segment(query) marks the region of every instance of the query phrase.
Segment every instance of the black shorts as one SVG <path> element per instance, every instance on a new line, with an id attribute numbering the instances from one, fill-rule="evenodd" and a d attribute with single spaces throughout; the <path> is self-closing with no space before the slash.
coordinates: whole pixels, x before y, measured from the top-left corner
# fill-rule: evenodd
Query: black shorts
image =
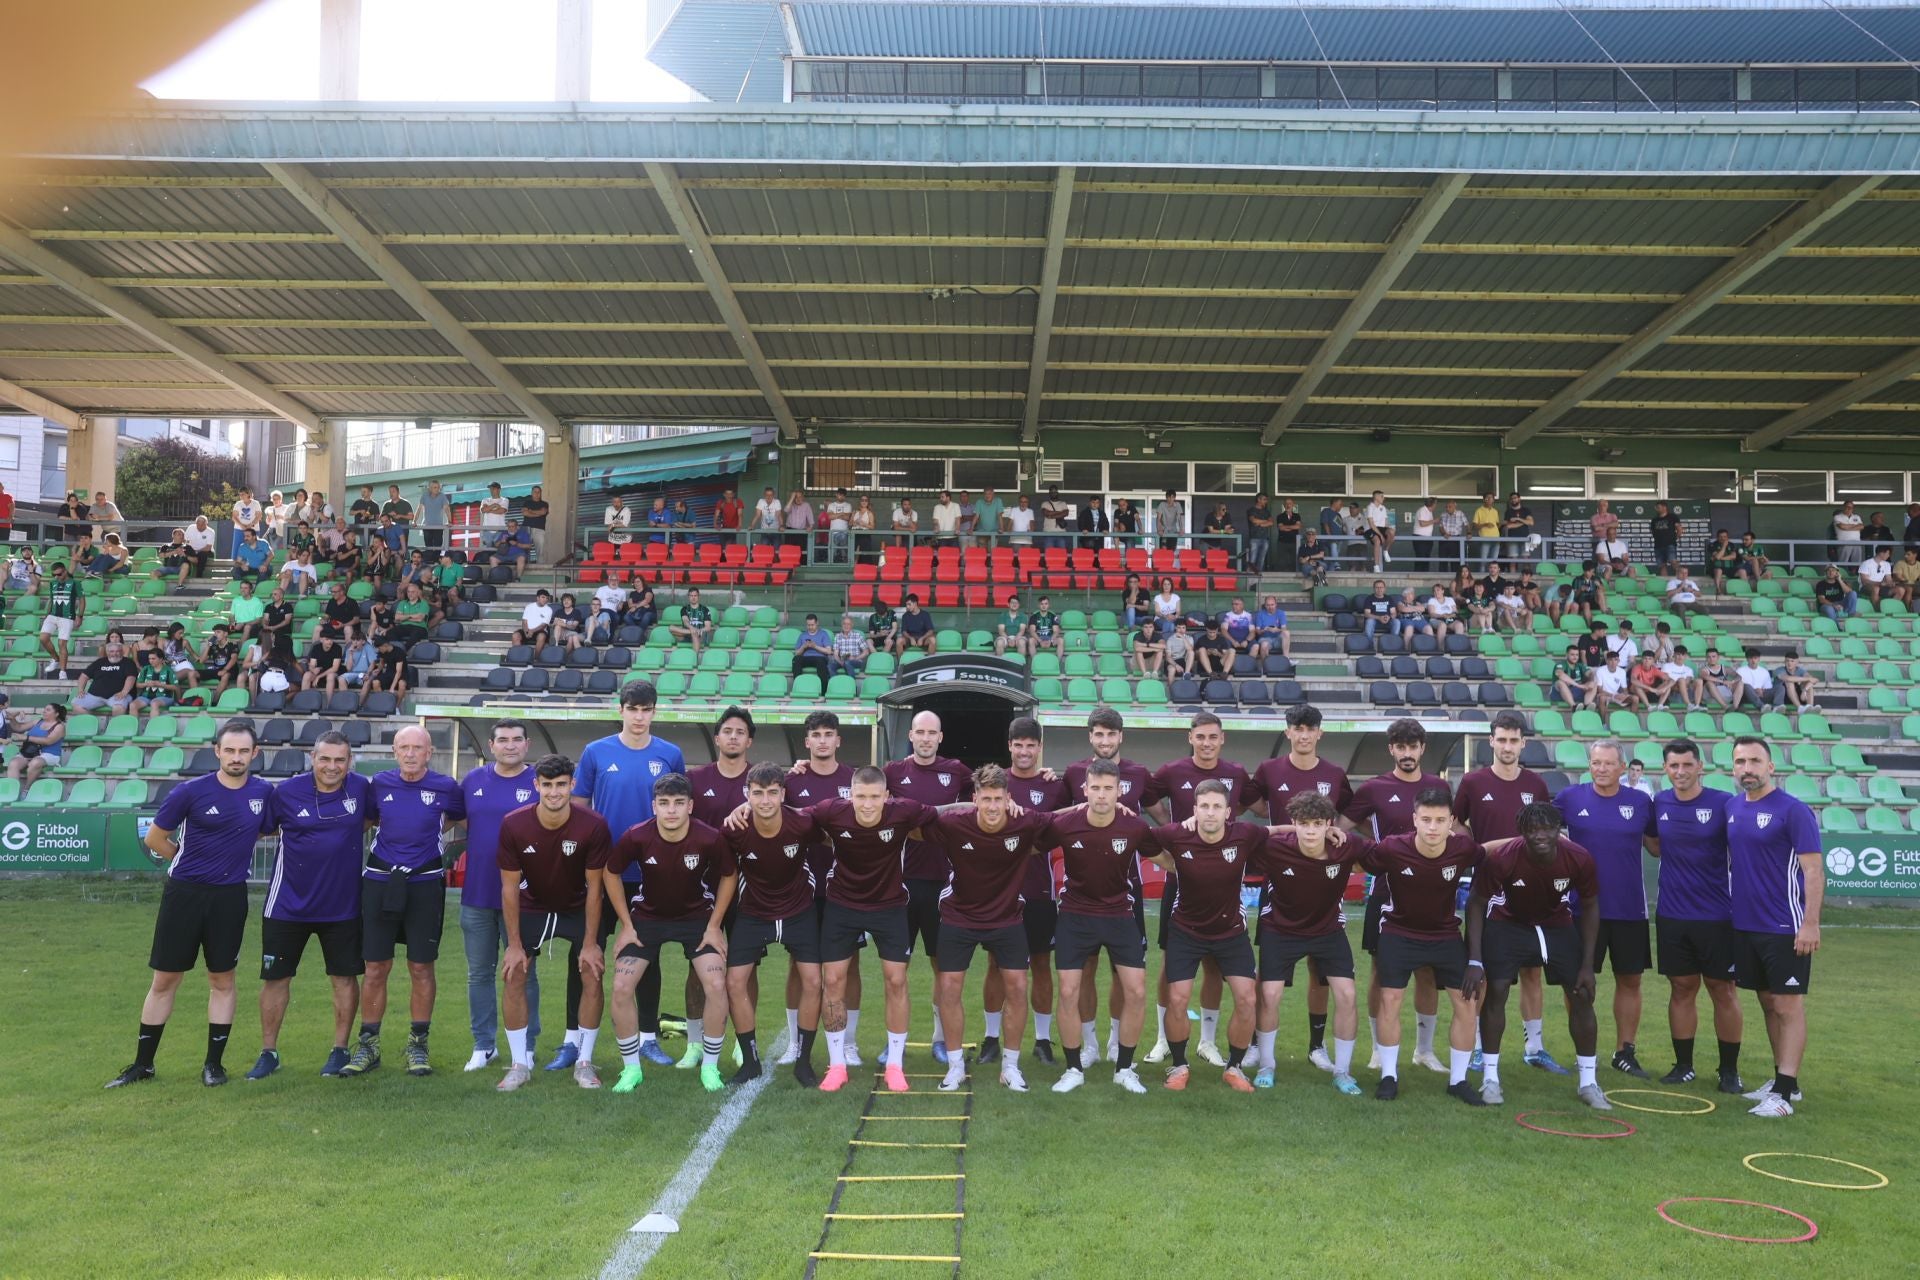
<path id="1" fill-rule="evenodd" d="M 1382 932 L 1377 950 L 1375 968 L 1381 988 L 1404 990 L 1413 973 L 1422 968 L 1432 968 L 1438 986 L 1451 990 L 1459 990 L 1464 976 L 1466 953 L 1464 940 L 1458 936 L 1446 939 L 1417 939 L 1394 933 Z"/>
<path id="2" fill-rule="evenodd" d="M 976 948 L 983 948 L 1003 971 L 1027 969 L 1031 958 L 1026 931 L 1021 923 L 990 929 L 977 929 L 944 922 L 940 932 L 939 946 L 935 956 L 935 968 L 942 973 L 965 973 L 969 967 Z"/>
<path id="3" fill-rule="evenodd" d="M 939 899 L 946 882 L 933 879 L 908 879 L 906 883 L 909 899 L 906 911 L 907 939 L 910 953 L 911 945 L 916 939 L 922 944 L 923 954 L 937 956 L 940 928 Z M 882 959 L 889 958 L 883 952 Z"/>
<path id="4" fill-rule="evenodd" d="M 877 910 L 861 910 L 828 901 L 821 929 L 820 954 L 823 963 L 851 960 L 863 936 L 869 937 L 883 962 L 905 963 L 911 958 L 913 935 L 909 928 L 907 906 Z"/>
<path id="5" fill-rule="evenodd" d="M 1775 995 L 1804 995 L 1810 984 L 1812 956 L 1795 954 L 1793 935 L 1735 930 L 1732 942 L 1738 986 L 1744 989 L 1768 992 Z"/>
<path id="6" fill-rule="evenodd" d="M 1163 957 L 1163 974 L 1170 984 L 1192 981 L 1204 957 L 1212 957 L 1218 965 L 1224 978 L 1253 979 L 1256 975 L 1255 957 L 1251 941 L 1244 930 L 1223 939 L 1201 939 L 1178 927 L 1170 927 Z"/>
<path id="7" fill-rule="evenodd" d="M 1652 951 L 1649 926 L 1645 920 L 1611 920 L 1603 918 L 1600 922 L 1594 962 L 1596 974 L 1607 961 L 1614 976 L 1637 976 L 1652 967 Z"/>
<path id="8" fill-rule="evenodd" d="M 1080 969 L 1105 949 L 1112 964 L 1118 967 L 1144 969 L 1146 941 L 1141 920 L 1109 916 L 1094 916 L 1071 912 L 1060 912 L 1054 932 L 1055 963 L 1061 970 Z"/>
<path id="9" fill-rule="evenodd" d="M 262 963 L 260 976 L 262 981 L 286 980 L 295 976 L 309 937 L 319 938 L 326 973 L 330 976 L 358 976 L 364 973 L 362 950 L 362 921 L 358 919 L 323 923 L 284 920 L 263 916 L 261 932 Z"/>
<path id="10" fill-rule="evenodd" d="M 1546 982 L 1564 987 L 1573 983 L 1578 975 L 1581 957 L 1581 946 L 1577 928 L 1573 925 L 1549 926 L 1528 925 L 1502 919 L 1488 919 L 1484 926 L 1482 947 L 1485 973 L 1488 980 L 1511 984 L 1525 968 L 1543 968 Z"/>
<path id="11" fill-rule="evenodd" d="M 383 903 L 389 882 L 364 878 L 362 887 L 363 959 L 368 963 L 393 961 L 397 945 L 405 944 L 409 963 L 432 964 L 437 958 L 445 913 L 445 887 L 443 879 L 437 876 L 429 880 L 407 882 L 403 909 L 396 913 L 384 910 Z"/>
<path id="12" fill-rule="evenodd" d="M 522 906 L 518 915 L 522 948 L 529 957 L 537 957 L 548 943 L 562 939 L 571 942 L 576 953 L 585 940 L 586 926 L 584 910 L 560 913 L 550 913 Z"/>
<path id="13" fill-rule="evenodd" d="M 1344 930 L 1334 930 L 1320 935 L 1296 935 L 1263 928 L 1259 936 L 1259 979 L 1263 982 L 1274 982 L 1291 985 L 1298 962 L 1309 958 L 1315 962 L 1321 982 L 1328 978 L 1355 978 L 1355 964 L 1350 943 Z"/>
<path id="14" fill-rule="evenodd" d="M 703 943 L 706 927 L 706 920 L 667 921 L 636 919 L 631 922 L 639 945 L 629 944 L 621 949 L 618 958 L 640 958 L 657 965 L 668 943 L 678 943 L 689 961 L 704 955 L 718 954 L 713 948 Z"/>
<path id="15" fill-rule="evenodd" d="M 746 912 L 740 913 L 729 932 L 728 963 L 729 968 L 757 965 L 775 942 L 784 946 L 792 963 L 817 965 L 820 961 L 821 941 L 821 920 L 812 907 L 806 908 L 783 920 L 768 920 Z"/>
<path id="16" fill-rule="evenodd" d="M 1658 971 L 1662 976 L 1674 977 L 1699 975 L 1712 980 L 1732 981 L 1735 976 L 1734 931 L 1730 921 L 1675 920 L 1657 916 L 1655 926 L 1658 949 Z"/>
<path id="17" fill-rule="evenodd" d="M 1377 952 L 1381 928 L 1381 918 L 1386 897 L 1385 876 L 1375 876 L 1365 903 L 1361 946 L 1364 952 L 1372 956 Z"/>
<path id="18" fill-rule="evenodd" d="M 1038 958 L 1043 964 L 1054 949 L 1059 913 L 1057 905 L 1050 897 L 1025 900 L 1023 916 L 1023 925 L 1030 958 Z"/>
<path id="19" fill-rule="evenodd" d="M 168 878 L 164 886 L 155 922 L 149 965 L 158 972 L 185 972 L 193 970 L 203 952 L 208 973 L 227 973 L 236 969 L 248 914 L 247 885 L 211 885 Z"/>

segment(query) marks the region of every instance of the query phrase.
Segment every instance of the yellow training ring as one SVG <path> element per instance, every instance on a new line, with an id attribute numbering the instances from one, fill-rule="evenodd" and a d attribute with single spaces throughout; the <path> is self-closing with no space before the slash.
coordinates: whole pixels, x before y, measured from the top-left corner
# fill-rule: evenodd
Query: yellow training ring
<path id="1" fill-rule="evenodd" d="M 1638 1111 L 1666 1115 L 1703 1115 L 1716 1111 L 1717 1105 L 1713 1100 L 1673 1091 L 1646 1089 L 1618 1089 L 1608 1091 L 1607 1096 L 1610 1101 L 1615 1101 L 1623 1094 L 1671 1097 L 1706 1104 L 1701 1108 L 1684 1110 L 1655 1108 L 1620 1102 L 1619 1106 Z"/>
<path id="2" fill-rule="evenodd" d="M 1833 1157 L 1803 1153 L 1765 1152 L 1748 1155 L 1743 1158 L 1742 1164 L 1754 1173 L 1792 1183 L 1825 1189 L 1865 1191 L 1883 1188 L 1889 1185 L 1890 1180 L 1886 1175 L 1861 1164 Z M 1877 1178 L 1877 1182 L 1866 1184 L 1841 1184 L 1800 1179 L 1759 1168 L 1755 1163 L 1760 1158 L 1786 1157 L 1822 1161 L 1854 1169 Z"/>

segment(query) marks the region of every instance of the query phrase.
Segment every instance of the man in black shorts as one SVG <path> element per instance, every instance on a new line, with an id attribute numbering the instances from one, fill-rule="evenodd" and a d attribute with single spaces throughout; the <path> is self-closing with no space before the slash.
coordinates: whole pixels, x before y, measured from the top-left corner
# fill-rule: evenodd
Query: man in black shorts
<path id="1" fill-rule="evenodd" d="M 1256 1031 L 1260 1067 L 1253 1081 L 1256 1088 L 1274 1087 L 1274 1046 L 1280 1002 L 1301 960 L 1311 960 L 1331 993 L 1334 1049 L 1331 1060 L 1335 1087 L 1344 1095 L 1358 1096 L 1362 1090 L 1351 1074 L 1351 1057 L 1358 1033 L 1354 960 L 1340 908 L 1353 865 L 1368 842 L 1354 835 L 1335 848 L 1330 839 L 1338 814 L 1334 801 L 1316 789 L 1295 792 L 1284 808 L 1291 825 L 1269 827 L 1263 851 L 1254 861 L 1267 883 L 1260 916 L 1259 1005 Z"/>
<path id="2" fill-rule="evenodd" d="M 806 759 L 796 763 L 786 781 L 786 804 L 800 810 L 830 798 L 846 799 L 850 792 L 854 769 L 838 760 L 841 738 L 839 717 L 831 711 L 814 711 L 803 722 Z M 827 881 L 832 862 L 832 846 L 816 830 L 801 851 L 811 873 L 816 929 L 825 920 Z M 856 1043 L 863 990 L 857 956 L 848 966 L 844 990 L 846 1033 L 843 1040 L 846 1066 L 862 1066 Z M 776 1065 L 797 1065 L 800 1055 L 800 1016 L 804 993 L 798 965 L 789 965 L 786 992 L 787 1041 Z"/>
<path id="3" fill-rule="evenodd" d="M 742 829 L 725 831 L 739 875 L 738 909 L 728 939 L 726 983 L 730 1009 L 743 1060 L 731 1083 L 742 1084 L 763 1074 L 756 1038 L 756 985 L 752 980 L 770 945 L 782 944 L 800 985 L 796 1030 L 797 1047 L 793 1076 L 803 1087 L 816 1087 L 820 1081 L 810 1061 L 821 1009 L 820 922 L 814 908 L 813 875 L 805 855 L 815 824 L 786 807 L 788 774 L 777 765 L 763 762 L 749 769 L 746 780 L 750 822 Z"/>
<path id="4" fill-rule="evenodd" d="M 510 811 L 500 822 L 496 862 L 501 882 L 502 922 L 507 938 L 501 968 L 504 990 L 502 1016 L 511 1055 L 510 1067 L 496 1086 L 500 1092 L 516 1091 L 532 1079 L 533 1059 L 528 1033 L 527 983 L 530 958 L 537 957 L 547 944 L 563 938 L 571 944 L 570 963 L 583 977 L 578 1009 L 579 1055 L 572 1070 L 575 1081 L 582 1089 L 598 1089 L 601 1083 L 591 1059 L 604 1004 L 604 954 L 598 943 L 604 879 L 613 841 L 601 815 L 572 799 L 576 768 L 572 759 L 556 754 L 543 757 L 535 766 L 536 803 Z"/>
<path id="5" fill-rule="evenodd" d="M 613 1092 L 629 1093 L 643 1081 L 636 990 L 645 970 L 658 963 L 668 944 L 678 944 L 706 991 L 702 1030 L 701 1082 L 710 1093 L 726 1087 L 719 1066 L 727 1015 L 724 916 L 738 879 L 731 849 L 722 833 L 692 819 L 692 788 L 685 774 L 668 773 L 653 782 L 653 817 L 620 835 L 601 877 L 620 924 L 616 938 L 613 1019 L 624 1068 Z M 620 874 L 630 864 L 639 866 L 641 877 L 629 904 Z"/>
<path id="6" fill-rule="evenodd" d="M 1034 1019 L 1034 1057 L 1050 1066 L 1055 1060 L 1051 1038 L 1055 996 L 1052 964 L 1057 916 L 1049 851 L 1025 863 L 1020 890 L 1029 955 L 1029 1003 Z M 1006 772 L 1008 793 L 1013 803 L 1026 810 L 1053 813 L 1072 803 L 1066 780 L 1041 770 L 1042 732 L 1037 720 L 1024 716 L 1015 718 L 1008 727 L 1008 744 L 1011 766 Z M 997 961 L 990 956 L 983 991 L 986 1030 L 975 1059 L 983 1065 L 998 1060 L 1005 985 Z"/>
<path id="7" fill-rule="evenodd" d="M 1524 807 L 1517 817 L 1518 838 L 1486 842 L 1485 858 L 1474 878 L 1466 912 L 1467 964 L 1460 995 L 1476 1000 L 1485 981 L 1485 1002 L 1479 1019 L 1484 1061 L 1480 1100 L 1489 1106 L 1503 1103 L 1499 1056 L 1505 1026 L 1507 991 L 1524 968 L 1543 968 L 1546 981 L 1563 988 L 1579 1075 L 1577 1097 L 1598 1111 L 1612 1108 L 1597 1082 L 1597 1021 L 1594 1010 L 1596 949 L 1600 930 L 1600 880 L 1594 859 L 1582 846 L 1562 836 L 1563 822 L 1556 806 L 1538 801 Z M 1576 929 L 1569 904 L 1571 895 L 1578 895 L 1580 914 Z"/>
<path id="8" fill-rule="evenodd" d="M 216 772 L 176 785 L 162 802 L 145 840 L 148 851 L 168 865 L 148 961 L 154 974 L 142 1008 L 135 1060 L 105 1085 L 113 1089 L 153 1078 L 155 1055 L 182 978 L 204 954 L 209 980 L 209 1033 L 202 1082 L 211 1088 L 228 1082 L 222 1060 L 237 1002 L 234 978 L 248 910 L 247 883 L 255 842 L 272 829 L 270 784 L 248 773 L 259 748 L 251 721 L 240 719 L 226 723 L 215 738 Z"/>
<path id="9" fill-rule="evenodd" d="M 1256 1001 L 1255 964 L 1241 903 L 1241 889 L 1249 861 L 1259 856 L 1267 835 L 1262 827 L 1232 821 L 1232 787 L 1218 778 L 1207 778 L 1191 791 L 1193 830 L 1181 824 L 1167 824 L 1152 831 L 1162 850 L 1150 860 L 1177 878 L 1171 906 L 1165 908 L 1169 925 L 1164 944 L 1163 969 L 1168 995 L 1165 1030 L 1171 1061 L 1165 1082 L 1169 1090 L 1185 1090 L 1190 1073 L 1186 1058 L 1188 1036 L 1187 1011 L 1194 978 L 1205 958 L 1214 960 L 1234 1001 L 1223 1081 L 1237 1091 L 1251 1092 L 1253 1088 L 1240 1066 L 1252 1039 Z"/>
<path id="10" fill-rule="evenodd" d="M 1136 814 L 1119 812 L 1119 791 L 1125 762 L 1101 756 L 1074 766 L 1086 803 L 1056 814 L 1052 826 L 1063 856 L 1063 887 L 1054 934 L 1060 999 L 1067 1014 L 1061 1025 L 1066 1067 L 1052 1091 L 1068 1093 L 1084 1082 L 1083 1046 L 1092 1050 L 1092 1020 L 1077 1021 L 1079 987 L 1085 974 L 1095 972 L 1099 952 L 1104 949 L 1114 972 L 1113 989 L 1121 1001 L 1115 1017 L 1114 1084 L 1135 1095 L 1147 1092 L 1132 1063 L 1144 1017 L 1145 931 L 1140 909 L 1139 858 L 1160 852 L 1150 823 Z"/>
<path id="11" fill-rule="evenodd" d="M 971 772 L 964 763 L 938 754 L 944 736 L 941 718 L 933 711 L 921 711 L 913 717 L 909 730 L 910 756 L 889 762 L 883 771 L 889 795 L 935 807 L 963 801 L 971 791 Z M 935 966 L 940 920 L 939 898 L 947 883 L 951 868 L 936 842 L 909 838 L 904 857 L 909 941 L 919 941 L 930 966 Z M 936 1003 L 931 1040 L 935 1062 L 948 1062 L 940 1013 Z"/>
<path id="12" fill-rule="evenodd" d="M 320 1074 L 336 1077 L 349 1060 L 347 1046 L 359 1000 L 359 975 L 363 973 L 360 879 L 372 806 L 372 779 L 352 772 L 352 749 L 343 733 L 331 730 L 317 738 L 310 752 L 311 770 L 275 787 L 270 812 L 281 835 L 263 909 L 260 1008 L 263 1051 L 247 1079 L 260 1080 L 279 1070 L 278 1037 L 288 1007 L 290 986 L 309 938 L 318 938 L 331 987 L 334 1018 L 333 1047 Z"/>

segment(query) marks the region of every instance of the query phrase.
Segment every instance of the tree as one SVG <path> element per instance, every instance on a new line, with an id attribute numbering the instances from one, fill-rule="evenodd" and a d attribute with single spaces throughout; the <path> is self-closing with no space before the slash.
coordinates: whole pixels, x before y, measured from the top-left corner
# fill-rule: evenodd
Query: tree
<path id="1" fill-rule="evenodd" d="M 119 459 L 115 487 L 116 504 L 128 520 L 181 519 L 197 514 L 213 496 L 246 483 L 244 461 L 213 456 L 184 441 L 167 439 L 130 445 Z"/>

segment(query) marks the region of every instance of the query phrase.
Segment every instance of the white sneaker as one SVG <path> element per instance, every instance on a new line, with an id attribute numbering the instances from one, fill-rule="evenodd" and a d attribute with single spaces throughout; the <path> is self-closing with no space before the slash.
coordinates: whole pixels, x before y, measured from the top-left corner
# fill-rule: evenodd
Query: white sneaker
<path id="1" fill-rule="evenodd" d="M 1080 1055 L 1083 1069 L 1091 1066 L 1101 1061 L 1101 1055 L 1097 1041 L 1088 1041 L 1081 1046 Z"/>
<path id="2" fill-rule="evenodd" d="M 850 1040 L 845 1043 L 844 1050 L 844 1062 L 849 1068 L 863 1066 L 864 1062 L 855 1044 Z"/>
<path id="3" fill-rule="evenodd" d="M 1215 1043 L 1210 1040 L 1202 1040 L 1197 1043 L 1196 1056 L 1200 1059 L 1212 1065 L 1225 1067 L 1225 1058 Z"/>
<path id="4" fill-rule="evenodd" d="M 1324 1047 L 1318 1047 L 1311 1050 L 1309 1056 L 1310 1064 L 1323 1071 L 1330 1073 L 1334 1073 L 1336 1069 L 1334 1063 Z"/>
<path id="5" fill-rule="evenodd" d="M 799 1058 L 799 1043 L 797 1037 L 791 1037 L 786 1041 L 784 1049 L 775 1062 L 775 1066 L 786 1066 L 796 1064 Z"/>
<path id="6" fill-rule="evenodd" d="M 1067 1068 L 1051 1089 L 1056 1093 L 1068 1093 L 1080 1087 L 1084 1082 L 1085 1077 L 1082 1070 L 1075 1068 Z"/>
<path id="7" fill-rule="evenodd" d="M 468 1072 L 478 1071 L 491 1063 L 497 1055 L 497 1051 L 475 1049 L 465 1065 L 464 1070 Z"/>
<path id="8" fill-rule="evenodd" d="M 1003 1063 L 999 1078 L 1001 1085 L 1011 1091 L 1018 1092 L 1028 1092 L 1028 1086 L 1018 1066 L 1010 1063 Z"/>
<path id="9" fill-rule="evenodd" d="M 1377 1045 L 1372 1048 L 1366 1070 L 1373 1072 L 1378 1072 L 1381 1066 L 1378 1047 Z"/>
<path id="10" fill-rule="evenodd" d="M 938 1086 L 941 1091 L 952 1092 L 959 1090 L 967 1081 L 966 1069 L 963 1063 L 956 1063 L 949 1066 L 947 1073 Z"/>
<path id="11" fill-rule="evenodd" d="M 1789 1101 L 1777 1094 L 1770 1093 L 1750 1110 L 1748 1114 L 1765 1118 L 1778 1118 L 1793 1115 L 1793 1107 Z"/>
<path id="12" fill-rule="evenodd" d="M 1130 1067 L 1123 1070 L 1116 1071 L 1114 1078 L 1115 1085 L 1130 1093 L 1139 1094 L 1145 1094 L 1147 1089 L 1134 1068 Z"/>
<path id="13" fill-rule="evenodd" d="M 1431 1052 L 1416 1052 L 1413 1056 L 1412 1061 L 1414 1065 L 1422 1067 L 1434 1072 L 1444 1074 L 1448 1073 L 1448 1068 Z"/>
<path id="14" fill-rule="evenodd" d="M 1160 1038 L 1150 1050 L 1140 1059 L 1142 1063 L 1148 1065 L 1156 1065 L 1166 1060 L 1170 1055 L 1170 1048 L 1165 1038 Z"/>
<path id="15" fill-rule="evenodd" d="M 1758 1089 L 1746 1093 L 1742 1096 L 1747 1100 L 1759 1103 L 1769 1098 L 1779 1096 L 1773 1092 L 1771 1083 Z M 1787 1101 L 1797 1102 L 1802 1100 L 1802 1092 L 1796 1089 Z"/>

